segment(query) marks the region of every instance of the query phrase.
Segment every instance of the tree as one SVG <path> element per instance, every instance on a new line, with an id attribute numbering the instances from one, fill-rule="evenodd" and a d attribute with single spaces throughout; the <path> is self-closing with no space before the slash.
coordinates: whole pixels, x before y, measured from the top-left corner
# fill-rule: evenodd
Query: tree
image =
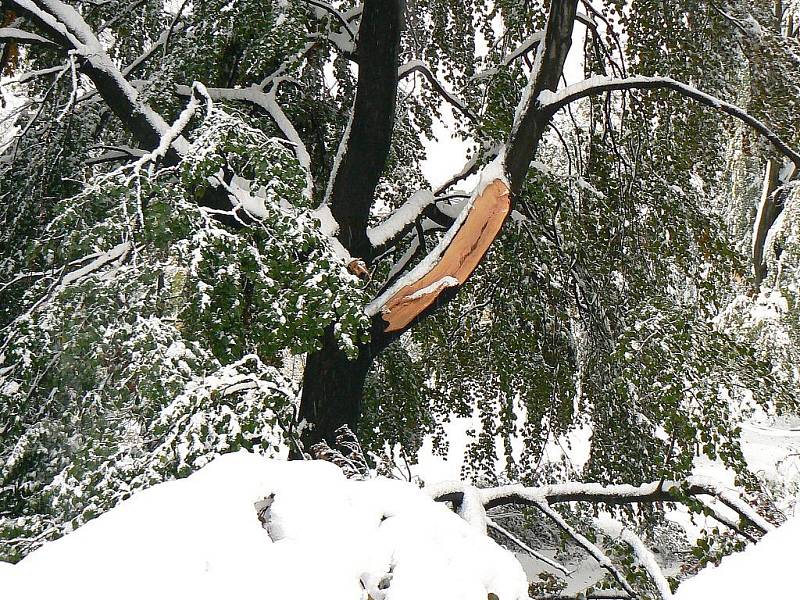
<path id="1" fill-rule="evenodd" d="M 726 195 L 726 144 L 744 144 L 790 167 L 766 197 L 789 193 L 800 158 L 792 102 L 797 90 L 794 26 L 771 2 L 604 2 L 466 2 L 402 0 L 255 2 L 62 2 L 58 0 L 5 0 L 3 67 L 19 96 L 7 110 L 3 155 L 3 369 L 1 373 L 2 509 L 18 532 L 62 531 L 63 521 L 79 523 L 141 486 L 196 469 L 216 453 L 239 447 L 267 449 L 287 439 L 297 453 L 323 440 L 334 446 L 339 426 L 350 424 L 375 453 L 395 443 L 413 452 L 426 432 L 441 438 L 441 420 L 477 411 L 483 426 L 470 450 L 472 469 L 497 477 L 497 435 L 505 442 L 505 475 L 530 480 L 550 476 L 538 468 L 544 443 L 583 422 L 595 434 L 584 478 L 607 481 L 621 477 L 640 483 L 687 476 L 698 450 L 745 471 L 731 414 L 745 395 L 772 402 L 791 396 L 762 353 L 712 322 L 746 270 L 723 232 L 717 195 Z M 463 171 L 430 190 L 419 167 L 435 115 L 445 103 L 453 109 L 458 133 L 475 143 Z M 281 367 L 288 354 L 306 354 L 301 397 Z M 572 48 L 582 56 L 586 80 L 561 86 Z M 472 174 L 480 182 L 466 193 L 455 187 Z M 510 445 L 516 432 L 526 441 L 521 456 Z"/>

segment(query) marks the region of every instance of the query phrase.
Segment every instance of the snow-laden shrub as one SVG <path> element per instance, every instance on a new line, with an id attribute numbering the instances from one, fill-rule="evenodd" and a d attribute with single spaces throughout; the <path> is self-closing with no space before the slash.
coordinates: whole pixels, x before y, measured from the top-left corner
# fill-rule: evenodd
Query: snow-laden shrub
<path id="1" fill-rule="evenodd" d="M 4 540 L 1 558 L 16 559 L 45 539 L 70 530 L 129 496 L 133 490 L 192 472 L 223 452 L 244 448 L 272 455 L 279 451 L 292 420 L 297 388 L 280 370 L 284 354 L 312 351 L 326 326 L 335 320 L 342 345 L 349 349 L 364 331 L 363 294 L 306 206 L 305 180 L 291 151 L 233 117 L 213 108 L 196 134 L 191 160 L 173 168 L 156 168 L 146 162 L 95 177 L 81 194 L 59 202 L 60 216 L 48 226 L 46 235 L 26 251 L 33 282 L 24 294 L 18 316 L 9 324 L 0 356 L 0 535 Z M 233 232 L 193 201 L 230 160 L 253 181 L 252 194 L 238 190 L 257 217 L 244 231 Z"/>

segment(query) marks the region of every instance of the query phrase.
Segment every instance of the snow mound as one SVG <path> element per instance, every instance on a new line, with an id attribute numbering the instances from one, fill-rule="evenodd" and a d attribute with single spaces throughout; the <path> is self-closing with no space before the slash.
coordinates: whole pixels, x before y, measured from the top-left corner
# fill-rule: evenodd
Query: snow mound
<path id="1" fill-rule="evenodd" d="M 290 600 L 329 598 L 333 600 L 484 599 L 492 592 L 501 600 L 528 598 L 525 573 L 514 556 L 412 484 L 386 479 L 348 481 L 333 464 L 318 461 L 283 462 L 241 452 L 222 456 L 186 479 L 164 483 L 143 491 L 65 537 L 45 545 L 14 566 L 0 562 L 0 587 L 3 599 L 78 598 L 82 600 L 188 598 L 195 600 L 239 597 Z"/>
<path id="2" fill-rule="evenodd" d="M 711 566 L 705 568 L 696 576 L 681 584 L 675 596 L 675 600 L 705 600 L 717 598 L 728 600 L 748 600 L 764 598 L 797 598 L 800 587 L 800 576 L 797 571 L 798 557 L 800 550 L 800 517 L 794 517 L 778 528 L 765 535 L 759 542 L 740 553 L 725 557 L 717 567 Z"/>

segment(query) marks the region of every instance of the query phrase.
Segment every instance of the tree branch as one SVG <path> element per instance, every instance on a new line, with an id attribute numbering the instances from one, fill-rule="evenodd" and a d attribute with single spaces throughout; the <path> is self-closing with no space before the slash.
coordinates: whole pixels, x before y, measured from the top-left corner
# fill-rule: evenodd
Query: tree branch
<path id="1" fill-rule="evenodd" d="M 612 505 L 626 505 L 638 503 L 671 502 L 679 502 L 681 495 L 692 496 L 711 496 L 716 498 L 764 533 L 775 528 L 737 496 L 713 481 L 700 477 L 690 477 L 683 481 L 670 481 L 646 483 L 639 486 L 625 485 L 604 485 L 592 483 L 571 483 L 538 487 L 526 487 L 518 485 L 503 486 L 481 490 L 483 501 L 487 509 L 508 504 L 535 505 L 536 502 L 544 501 L 550 504 L 573 502 L 588 502 Z"/>
<path id="2" fill-rule="evenodd" d="M 538 560 L 546 564 L 559 571 L 566 576 L 570 576 L 572 572 L 560 563 L 535 550 L 515 535 L 501 526 L 489 517 L 486 517 L 486 522 L 488 527 L 498 532 L 520 548 Z"/>
<path id="3" fill-rule="evenodd" d="M 0 41 L 7 42 L 13 42 L 23 44 L 34 44 L 57 45 L 52 41 L 36 34 L 12 27 L 0 27 Z"/>
<path id="4" fill-rule="evenodd" d="M 359 62 L 359 77 L 351 121 L 340 144 L 326 196 L 332 214 L 339 226 L 338 239 L 351 255 L 369 260 L 373 250 L 366 233 L 370 209 L 374 198 L 374 193 L 388 157 L 394 123 L 397 83 L 397 67 L 404 3 L 400 0 L 365 0 L 359 29 L 357 53 Z"/>
<path id="5" fill-rule="evenodd" d="M 479 126 L 479 118 L 460 100 L 443 86 L 433 74 L 430 69 L 424 62 L 418 60 L 414 60 L 405 64 L 398 69 L 398 79 L 400 80 L 416 72 L 422 74 L 428 81 L 434 89 L 443 99 L 462 113 L 475 125 Z"/>
<path id="6" fill-rule="evenodd" d="M 532 504 L 554 522 L 571 537 L 595 559 L 601 567 L 610 573 L 628 595 L 634 597 L 638 596 L 637 595 L 624 576 L 603 551 L 570 525 L 566 521 L 559 513 L 554 510 L 547 502 L 537 501 Z"/>
<path id="7" fill-rule="evenodd" d="M 341 12 L 326 2 L 319 0 L 303 0 L 307 3 L 313 6 L 321 9 L 330 14 L 340 23 L 342 27 L 348 34 L 351 40 L 354 42 L 356 41 L 356 34 L 353 30 L 349 22 Z"/>
<path id="8" fill-rule="evenodd" d="M 551 3 L 543 41 L 538 47 L 535 61 L 528 85 L 517 108 L 514 124 L 505 155 L 505 166 L 509 179 L 512 198 L 520 192 L 531 161 L 535 155 L 552 113 L 541 109 L 537 100 L 542 91 L 558 89 L 557 88 L 570 47 L 573 29 L 576 18 L 578 0 L 564 0 Z"/>
<path id="9" fill-rule="evenodd" d="M 606 92 L 637 89 L 668 89 L 740 120 L 758 132 L 773 144 L 775 148 L 787 157 L 800 169 L 800 155 L 794 150 L 764 123 L 737 106 L 705 93 L 691 86 L 666 77 L 631 77 L 619 79 L 597 76 L 567 87 L 555 93 L 544 90 L 536 97 L 540 107 L 543 111 L 552 113 L 577 100 Z"/>

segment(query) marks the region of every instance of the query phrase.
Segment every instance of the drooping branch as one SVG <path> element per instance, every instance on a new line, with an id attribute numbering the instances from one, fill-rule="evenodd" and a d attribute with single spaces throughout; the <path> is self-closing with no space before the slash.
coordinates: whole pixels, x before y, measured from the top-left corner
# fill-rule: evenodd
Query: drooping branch
<path id="1" fill-rule="evenodd" d="M 538 560 L 559 571 L 566 576 L 572 574 L 570 570 L 560 563 L 535 550 L 511 532 L 501 526 L 489 517 L 486 517 L 486 522 L 488 527 L 496 531 L 508 539 L 521 549 L 528 553 Z"/>
<path id="2" fill-rule="evenodd" d="M 608 92 L 637 89 L 664 89 L 674 91 L 697 102 L 734 117 L 748 125 L 772 143 L 775 148 L 788 158 L 800 169 L 800 155 L 764 123 L 741 108 L 697 89 L 691 86 L 666 77 L 643 77 L 613 78 L 598 76 L 567 87 L 555 93 L 544 90 L 536 96 L 542 110 L 554 112 L 567 105 L 580 99 Z"/>
<path id="3" fill-rule="evenodd" d="M 606 485 L 576 482 L 530 487 L 516 484 L 476 490 L 460 481 L 438 483 L 424 488 L 434 500 L 450 503 L 459 515 L 461 505 L 469 495 L 474 504 L 476 497 L 487 511 L 510 504 L 533 507 L 547 517 L 595 559 L 619 584 L 621 591 L 609 591 L 614 598 L 640 598 L 620 570 L 598 544 L 592 542 L 555 509 L 553 505 L 587 501 L 593 505 L 627 505 L 660 502 L 688 503 L 688 498 L 699 498 L 710 496 L 733 511 L 739 518 L 765 533 L 775 528 L 737 494 L 709 478 L 694 476 L 680 481 L 660 481 L 637 485 Z M 632 529 L 607 516 L 591 520 L 591 527 L 612 539 L 618 539 L 630 546 L 636 559 L 648 574 L 663 600 L 672 598 L 671 589 L 653 555 L 644 542 Z M 703 510 L 751 542 L 757 538 L 711 504 L 703 502 Z M 495 524 L 488 513 L 486 523 L 525 551 L 534 552 L 529 546 Z M 550 565 L 567 574 L 561 565 Z M 605 597 L 601 593 L 594 597 Z"/>
<path id="4" fill-rule="evenodd" d="M 398 79 L 401 80 L 415 73 L 419 73 L 423 75 L 434 89 L 443 99 L 469 119 L 473 124 L 478 125 L 480 119 L 465 104 L 452 93 L 448 91 L 440 81 L 436 78 L 427 65 L 423 61 L 415 60 L 402 65 L 398 70 Z"/>
<path id="5" fill-rule="evenodd" d="M 359 29 L 357 50 L 359 72 L 356 96 L 349 125 L 340 144 L 326 195 L 331 212 L 339 227 L 337 238 L 353 256 L 367 259 L 371 257 L 372 247 L 367 236 L 367 223 L 375 191 L 388 157 L 395 114 L 399 44 L 405 3 L 400 0 L 365 0 Z"/>
<path id="6" fill-rule="evenodd" d="M 475 81 L 495 75 L 501 67 L 506 67 L 519 58 L 525 55 L 532 50 L 541 42 L 544 37 L 544 31 L 537 31 L 530 35 L 525 39 L 513 50 L 503 57 L 501 61 L 495 66 L 482 71 L 473 76 L 473 80 Z"/>
<path id="7" fill-rule="evenodd" d="M 639 564 L 645 569 L 656 588 L 662 600 L 671 600 L 673 596 L 669 583 L 664 575 L 653 554 L 638 535 L 633 531 L 612 518 L 593 519 L 593 526 L 612 539 L 619 539 L 626 543 L 632 550 Z"/>

